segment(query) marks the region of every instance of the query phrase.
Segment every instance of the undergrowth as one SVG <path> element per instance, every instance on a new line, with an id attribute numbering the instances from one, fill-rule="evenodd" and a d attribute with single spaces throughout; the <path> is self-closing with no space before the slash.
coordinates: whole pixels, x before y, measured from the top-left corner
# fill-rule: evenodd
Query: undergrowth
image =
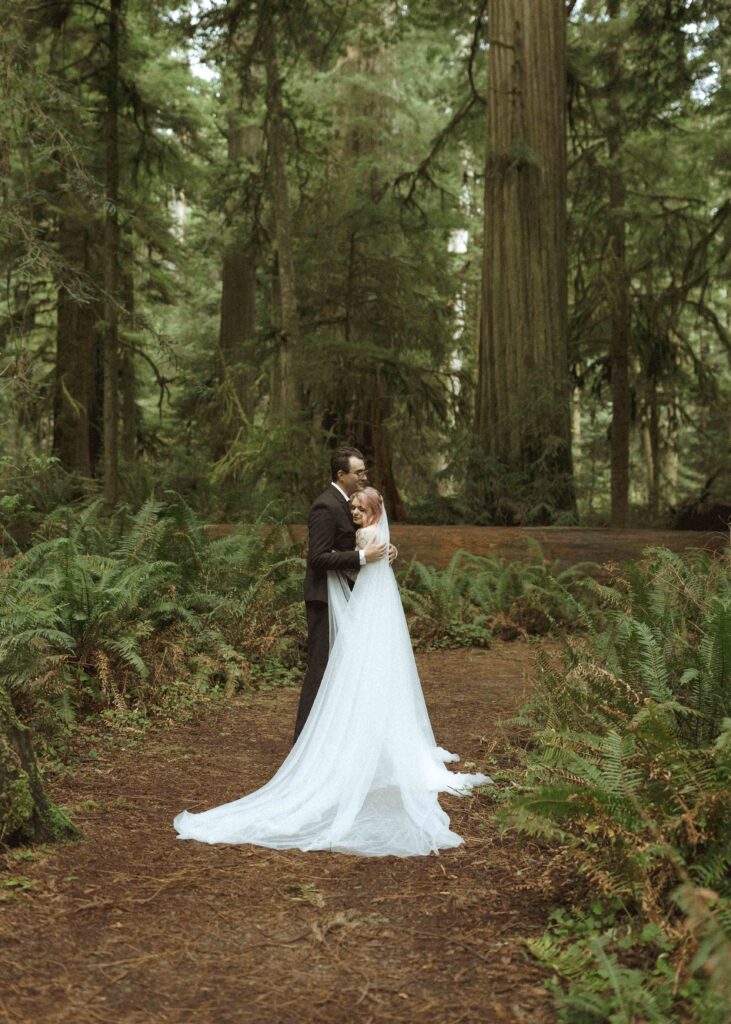
<path id="1" fill-rule="evenodd" d="M 19 716 L 49 745 L 77 716 L 111 708 L 124 712 L 176 706 L 185 694 L 222 687 L 228 692 L 270 684 L 272 673 L 282 682 L 299 670 L 305 630 L 300 595 L 303 562 L 283 541 L 279 528 L 263 521 L 224 539 L 210 539 L 200 521 L 184 503 L 150 502 L 134 515 L 124 506 L 106 520 L 97 501 L 79 512 L 61 508 L 45 518 L 28 549 L 5 562 L 0 579 L 0 679 L 9 692 Z"/>
<path id="2" fill-rule="evenodd" d="M 562 570 L 558 563 L 547 560 L 539 543 L 529 537 L 530 558 L 512 563 L 493 556 L 477 556 L 464 551 L 457 551 L 446 568 L 430 567 L 414 559 L 400 575 L 401 592 L 414 645 L 423 649 L 468 646 L 488 646 L 493 636 L 507 640 L 556 632 L 580 624 L 587 604 L 597 603 L 590 582 L 591 574 L 600 568 L 593 563 L 583 563 Z"/>
<path id="3" fill-rule="evenodd" d="M 560 1020 L 577 1024 L 604 1021 L 618 1022 L 695 1020 L 710 1024 L 727 1023 L 731 987 L 731 575 L 727 562 L 696 551 L 681 557 L 665 549 L 648 549 L 642 561 L 617 571 L 609 584 L 590 583 L 600 606 L 584 613 L 582 633 L 565 637 L 561 663 L 542 655 L 532 701 L 520 718 L 535 731 L 520 785 L 509 794 L 504 823 L 530 836 L 557 846 L 557 863 L 575 865 L 595 894 L 598 918 L 588 927 L 585 909 L 555 918 L 543 938 L 528 944 L 534 954 L 554 970 Z"/>
<path id="4" fill-rule="evenodd" d="M 458 552 L 445 570 L 413 562 L 400 571 L 401 590 L 415 646 L 426 648 L 490 644 L 491 639 L 552 633 L 564 641 L 561 658 L 541 656 L 533 698 L 519 719 L 533 737 L 518 782 L 504 798 L 503 823 L 555 848 L 558 867 L 569 863 L 583 875 L 590 900 L 554 912 L 544 936 L 526 943 L 532 954 L 551 969 L 558 1019 L 569 1024 L 696 1021 L 700 1024 L 727 1024 L 731 985 L 731 581 L 728 564 L 697 551 L 681 557 L 661 548 L 599 582 L 589 564 L 562 571 L 535 544 L 531 560 L 515 563 Z M 142 729 L 150 714 L 190 707 L 213 692 L 283 686 L 297 678 L 306 644 L 301 586 L 304 564 L 279 527 L 263 520 L 222 539 L 211 539 L 189 506 L 149 501 L 136 515 L 123 506 L 108 520 L 96 502 L 79 511 L 61 508 L 43 518 L 29 544 L 0 564 L 0 683 L 50 759 L 78 717 L 106 723 L 130 721 Z"/>

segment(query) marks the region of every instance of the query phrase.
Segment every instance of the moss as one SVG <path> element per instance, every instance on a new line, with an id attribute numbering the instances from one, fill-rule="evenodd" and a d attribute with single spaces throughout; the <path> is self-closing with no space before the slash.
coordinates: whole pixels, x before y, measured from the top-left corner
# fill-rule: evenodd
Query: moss
<path id="1" fill-rule="evenodd" d="M 6 835 L 12 836 L 23 837 L 26 831 L 26 826 L 32 819 L 35 807 L 28 776 L 26 772 L 19 770 L 17 776 L 7 781 L 0 792 L 0 840 Z"/>
<path id="2" fill-rule="evenodd" d="M 0 688 L 0 843 L 9 844 L 50 841 L 78 836 L 79 832 L 65 814 L 48 800 L 35 759 L 28 730 L 18 719 L 8 694 Z"/>
<path id="3" fill-rule="evenodd" d="M 48 831 L 50 840 L 59 841 L 71 838 L 81 838 L 82 834 L 76 827 L 64 811 L 55 804 L 49 803 L 48 809 L 43 815 L 46 827 Z"/>

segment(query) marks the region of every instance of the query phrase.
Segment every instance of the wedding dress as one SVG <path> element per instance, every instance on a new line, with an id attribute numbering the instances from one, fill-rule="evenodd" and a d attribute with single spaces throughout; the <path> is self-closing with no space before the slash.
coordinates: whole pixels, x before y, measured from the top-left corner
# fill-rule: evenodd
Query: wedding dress
<path id="1" fill-rule="evenodd" d="M 279 849 L 322 850 L 367 856 L 401 856 L 425 855 L 463 844 L 462 837 L 450 830 L 449 817 L 439 804 L 437 793 L 468 794 L 474 786 L 493 783 L 488 775 L 451 772 L 444 765 L 460 758 L 437 746 L 427 712 L 395 576 L 386 558 L 361 567 L 351 592 L 340 573 L 328 572 L 331 651 L 315 702 L 297 741 L 272 779 L 261 788 L 244 797 L 200 813 L 180 812 L 173 823 L 180 839 L 194 839 L 205 843 L 252 844 Z M 379 524 L 358 531 L 357 546 L 363 548 L 374 535 L 382 544 L 390 541 L 385 511 Z"/>

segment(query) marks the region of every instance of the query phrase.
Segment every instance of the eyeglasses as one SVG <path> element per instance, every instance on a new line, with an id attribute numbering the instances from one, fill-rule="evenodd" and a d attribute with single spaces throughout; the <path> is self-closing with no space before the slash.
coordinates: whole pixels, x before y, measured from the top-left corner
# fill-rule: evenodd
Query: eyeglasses
<path id="1" fill-rule="evenodd" d="M 357 471 L 355 475 L 359 477 L 363 477 L 364 479 L 367 475 L 367 471 L 365 470 L 361 470 L 363 471 Z"/>

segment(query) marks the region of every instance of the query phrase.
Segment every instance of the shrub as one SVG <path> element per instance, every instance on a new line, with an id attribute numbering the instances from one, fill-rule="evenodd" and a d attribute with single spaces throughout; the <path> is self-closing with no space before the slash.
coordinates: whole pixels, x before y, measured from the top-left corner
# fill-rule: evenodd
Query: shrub
<path id="1" fill-rule="evenodd" d="M 557 842 L 603 900 L 615 901 L 627 921 L 655 927 L 672 952 L 675 977 L 690 981 L 693 954 L 710 942 L 714 952 L 704 959 L 720 974 L 731 965 L 731 883 L 731 576 L 725 563 L 698 552 L 683 557 L 662 549 L 648 549 L 641 563 L 616 573 L 611 585 L 591 584 L 602 607 L 586 617 L 586 631 L 565 641 L 561 665 L 542 654 L 533 700 L 522 716 L 536 728 L 521 787 L 510 796 L 505 821 L 525 833 Z M 583 949 L 596 971 L 573 983 L 571 999 L 577 1014 L 563 1020 L 635 1020 L 622 1015 L 598 1017 L 589 1005 L 620 984 L 635 985 L 617 957 L 618 947 L 608 941 Z M 683 902 L 704 899 L 705 915 L 699 929 L 681 911 Z M 653 1021 L 652 991 L 638 1013 Z M 661 972 L 649 978 L 650 986 L 666 981 Z"/>
<path id="2" fill-rule="evenodd" d="M 301 558 L 283 550 L 276 529 L 263 521 L 222 540 L 210 540 L 194 514 L 182 503 L 166 504 L 150 501 L 135 516 L 122 506 L 108 522 L 102 518 L 98 501 L 79 513 L 61 509 L 45 519 L 35 544 L 6 564 L 0 583 L 0 674 L 21 717 L 51 735 L 55 727 L 67 726 L 79 711 L 107 707 L 149 707 L 167 699 L 170 679 L 190 680 L 190 686 L 255 686 L 257 667 L 275 655 L 285 666 L 299 663 L 303 628 L 300 604 Z"/>
<path id="3" fill-rule="evenodd" d="M 440 569 L 429 567 L 415 560 L 411 563 L 401 579 L 401 595 L 409 621 L 409 628 L 414 644 L 423 648 L 456 647 L 469 645 L 488 646 L 491 636 L 487 618 L 469 597 L 463 566 L 463 552 L 457 552 L 446 569 Z"/>
<path id="4" fill-rule="evenodd" d="M 415 645 L 425 647 L 479 645 L 488 645 L 492 634 L 504 639 L 544 634 L 580 623 L 586 614 L 586 605 L 597 601 L 589 574 L 599 568 L 592 563 L 584 563 L 563 570 L 547 561 L 538 542 L 530 538 L 531 558 L 524 561 L 507 562 L 495 557 L 473 555 L 464 551 L 456 552 L 446 569 L 430 568 L 417 561 L 411 563 L 401 577 L 402 595 Z"/>

